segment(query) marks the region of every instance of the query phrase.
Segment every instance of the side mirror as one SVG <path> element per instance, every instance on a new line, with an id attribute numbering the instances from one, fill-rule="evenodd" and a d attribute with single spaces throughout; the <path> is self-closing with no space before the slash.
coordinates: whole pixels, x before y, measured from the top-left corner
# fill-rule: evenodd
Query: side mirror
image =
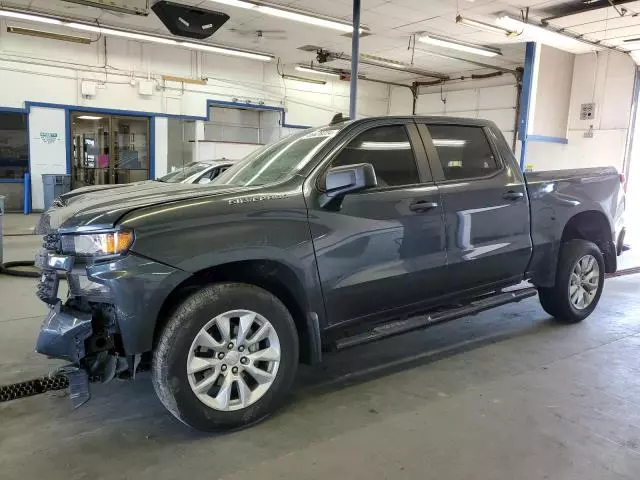
<path id="1" fill-rule="evenodd" d="M 203 177 L 199 179 L 197 183 L 200 184 L 207 184 L 211 182 L 212 180 L 208 177 Z"/>
<path id="2" fill-rule="evenodd" d="M 325 187 L 325 191 L 320 200 L 321 207 L 325 207 L 349 193 L 353 193 L 377 186 L 377 180 L 374 168 L 371 164 L 366 163 L 362 163 L 331 168 L 326 174 Z"/>

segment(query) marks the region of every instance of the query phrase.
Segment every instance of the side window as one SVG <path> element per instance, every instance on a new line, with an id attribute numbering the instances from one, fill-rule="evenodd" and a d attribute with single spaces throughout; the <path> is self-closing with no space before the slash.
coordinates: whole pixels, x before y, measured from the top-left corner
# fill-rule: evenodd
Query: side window
<path id="1" fill-rule="evenodd" d="M 345 147 L 332 162 L 332 167 L 363 163 L 370 163 L 374 167 L 379 186 L 383 187 L 415 184 L 420 182 L 417 166 L 408 134 L 404 126 L 400 125 L 392 125 L 373 128 L 360 134 Z"/>
<path id="2" fill-rule="evenodd" d="M 500 166 L 494 156 L 484 131 L 482 127 L 447 125 L 427 125 L 442 166 L 445 178 L 449 180 L 464 179 L 487 176 L 499 170 Z"/>
<path id="3" fill-rule="evenodd" d="M 222 166 L 212 170 L 209 176 L 212 180 L 219 176 L 227 170 L 228 170 L 229 166 Z"/>

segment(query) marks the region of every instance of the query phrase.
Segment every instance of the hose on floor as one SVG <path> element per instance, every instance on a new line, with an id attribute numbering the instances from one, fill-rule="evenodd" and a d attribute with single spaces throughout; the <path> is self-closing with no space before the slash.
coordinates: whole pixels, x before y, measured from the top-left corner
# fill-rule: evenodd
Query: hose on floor
<path id="1" fill-rule="evenodd" d="M 18 277 L 35 278 L 40 278 L 41 274 L 36 268 L 33 261 L 14 261 L 10 262 L 6 262 L 0 265 L 0 274 Z"/>

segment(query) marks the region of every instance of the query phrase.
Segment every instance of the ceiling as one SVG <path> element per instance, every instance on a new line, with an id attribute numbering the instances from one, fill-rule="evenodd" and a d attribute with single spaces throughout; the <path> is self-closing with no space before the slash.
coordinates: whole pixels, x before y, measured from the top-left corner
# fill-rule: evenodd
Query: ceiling
<path id="1" fill-rule="evenodd" d="M 502 67 L 510 68 L 523 64 L 524 44 L 521 39 L 515 39 L 457 24 L 455 18 L 457 13 L 491 23 L 500 12 L 508 12 L 518 17 L 522 8 L 530 7 L 532 17 L 543 18 L 583 2 L 520 0 L 362 0 L 361 22 L 370 28 L 372 35 L 361 38 L 361 52 L 413 64 L 419 68 L 446 74 L 463 73 L 480 70 L 478 66 L 467 62 L 426 54 L 423 50 L 456 56 Z M 285 65 L 315 60 L 313 53 L 301 51 L 298 47 L 311 44 L 335 51 L 349 53 L 351 49 L 351 39 L 332 30 L 269 16 L 248 10 L 215 3 L 208 0 L 174 0 L 175 2 L 224 12 L 230 15 L 230 20 L 210 38 L 210 42 L 266 52 L 277 55 Z M 168 34 L 167 29 L 152 12 L 148 17 L 125 15 L 57 0 L 0 0 L 0 5 L 21 7 L 89 20 L 98 19 L 101 24 L 135 29 L 142 31 Z M 476 56 L 441 48 L 418 44 L 419 50 L 408 49 L 411 35 L 422 32 L 427 32 L 473 43 L 498 46 L 504 56 L 489 58 Z M 351 0 L 270 0 L 270 2 L 350 21 L 352 13 Z M 386 80 L 403 81 L 415 79 L 415 75 L 373 67 L 362 66 L 363 71 L 368 75 Z M 283 30 L 277 36 L 286 38 L 265 38 L 260 41 L 253 34 L 241 35 L 234 30 L 253 31 Z M 342 67 L 348 64 L 335 62 L 328 66 Z M 640 26 L 640 17 L 633 17 L 633 23 Z M 561 20 L 555 19 L 554 25 Z"/>

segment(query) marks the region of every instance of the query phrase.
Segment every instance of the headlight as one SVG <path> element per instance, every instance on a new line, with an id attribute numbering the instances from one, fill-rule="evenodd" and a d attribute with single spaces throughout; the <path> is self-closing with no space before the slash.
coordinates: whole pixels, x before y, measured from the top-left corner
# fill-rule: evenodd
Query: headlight
<path id="1" fill-rule="evenodd" d="M 62 248 L 64 253 L 88 257 L 101 257 L 112 256 L 126 253 L 134 242 L 134 235 L 132 231 L 126 230 L 121 231 L 89 234 L 74 234 L 62 235 Z"/>

